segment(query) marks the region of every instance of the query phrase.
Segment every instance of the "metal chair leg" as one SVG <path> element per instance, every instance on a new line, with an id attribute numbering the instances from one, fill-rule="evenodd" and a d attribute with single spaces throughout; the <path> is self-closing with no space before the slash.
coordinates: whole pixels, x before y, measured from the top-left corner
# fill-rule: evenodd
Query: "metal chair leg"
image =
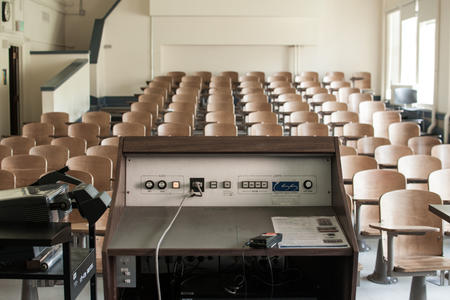
<path id="1" fill-rule="evenodd" d="M 412 279 L 410 294 L 410 300 L 426 300 L 426 285 L 425 276 L 414 276 Z"/>
<path id="2" fill-rule="evenodd" d="M 384 259 L 383 256 L 383 252 L 382 241 L 380 238 L 378 242 L 376 261 L 374 272 L 366 278 L 370 281 L 379 284 L 395 284 L 399 281 L 396 277 L 388 276 L 387 267 L 388 269 L 387 263 Z"/>
<path id="3" fill-rule="evenodd" d="M 22 280 L 22 286 L 21 299 L 24 300 L 39 300 L 36 282 L 36 280 Z"/>

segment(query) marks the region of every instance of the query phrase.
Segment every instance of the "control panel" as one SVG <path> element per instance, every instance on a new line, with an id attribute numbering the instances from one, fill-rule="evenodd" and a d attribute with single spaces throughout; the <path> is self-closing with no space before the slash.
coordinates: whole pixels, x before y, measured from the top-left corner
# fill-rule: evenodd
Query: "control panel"
<path id="1" fill-rule="evenodd" d="M 117 286 L 120 287 L 136 287 L 136 256 L 117 256 L 116 272 Z"/>
<path id="2" fill-rule="evenodd" d="M 128 206 L 177 206 L 183 198 L 193 193 L 196 195 L 184 204 L 190 206 L 275 206 L 282 205 L 305 206 L 326 206 L 331 204 L 331 165 L 330 158 L 326 156 L 302 156 L 282 157 L 259 155 L 233 156 L 216 155 L 144 156 L 127 156 L 126 200 Z"/>

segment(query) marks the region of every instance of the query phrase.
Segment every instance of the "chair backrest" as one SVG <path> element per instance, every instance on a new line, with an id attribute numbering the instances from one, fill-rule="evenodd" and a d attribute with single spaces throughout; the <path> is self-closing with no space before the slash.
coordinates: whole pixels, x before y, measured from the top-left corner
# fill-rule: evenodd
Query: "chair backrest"
<path id="1" fill-rule="evenodd" d="M 53 124 L 47 123 L 42 123 L 32 122 L 34 123 L 29 123 L 24 125 L 22 128 L 22 136 L 30 138 L 32 138 L 36 141 L 36 145 L 41 145 L 50 144 L 55 132 L 55 128 Z"/>
<path id="2" fill-rule="evenodd" d="M 168 94 L 166 89 L 159 87 L 148 87 L 143 90 L 144 94 L 158 94 L 163 96 L 165 101 L 167 98 Z"/>
<path id="3" fill-rule="evenodd" d="M 356 88 L 365 89 L 371 89 L 371 73 L 369 72 L 356 72 L 352 74 L 352 78 L 356 78 L 354 85 Z"/>
<path id="4" fill-rule="evenodd" d="M 393 123 L 389 125 L 389 130 L 388 128 L 389 135 L 389 139 L 391 142 L 391 144 L 404 145 L 408 145 L 408 140 L 412 137 L 419 136 L 420 134 L 420 128 L 418 124 L 410 122 L 400 122 L 396 123 Z"/>
<path id="5" fill-rule="evenodd" d="M 272 111 L 272 106 L 270 103 L 262 102 L 250 102 L 244 105 L 244 112 L 249 112 L 266 111 Z"/>
<path id="6" fill-rule="evenodd" d="M 51 145 L 63 146 L 69 149 L 69 158 L 72 157 L 83 155 L 85 155 L 87 147 L 87 143 L 85 139 L 77 137 L 61 137 L 52 140 Z"/>
<path id="7" fill-rule="evenodd" d="M 171 85 L 171 83 L 166 81 L 162 81 L 154 80 L 150 82 L 148 86 L 151 88 L 154 87 L 163 88 L 168 93 L 170 93 Z"/>
<path id="8" fill-rule="evenodd" d="M 110 137 L 105 139 L 104 138 L 101 142 L 101 145 L 107 145 L 118 146 L 119 144 L 120 138 L 118 137 Z"/>
<path id="9" fill-rule="evenodd" d="M 182 77 L 186 75 L 186 73 L 181 71 L 170 71 L 172 72 L 167 72 L 167 75 L 172 77 L 176 84 L 177 83 L 181 82 Z"/>
<path id="10" fill-rule="evenodd" d="M 16 179 L 15 174 L 7 170 L 0 170 L 0 190 L 3 190 L 12 189 L 16 187 Z"/>
<path id="11" fill-rule="evenodd" d="M 341 160 L 342 174 L 344 180 L 351 180 L 356 173 L 365 170 L 373 169 L 377 169 L 377 163 L 375 159 L 367 156 L 348 155 L 346 156 L 341 156 Z M 344 187 L 347 193 L 352 196 L 353 190 L 352 184 L 345 184 Z"/>
<path id="12" fill-rule="evenodd" d="M 13 155 L 22 154 L 28 154 L 29 150 L 36 145 L 35 139 L 33 138 L 29 138 L 21 136 L 13 136 L 1 139 L 0 144 L 3 145 L 8 146 L 12 149 L 12 153 Z"/>
<path id="13" fill-rule="evenodd" d="M 309 111 L 309 104 L 305 102 L 297 101 L 287 101 L 289 102 L 285 102 L 282 107 L 282 111 L 286 113 L 291 113 L 297 111 Z"/>
<path id="14" fill-rule="evenodd" d="M 442 164 L 442 168 L 445 169 L 449 169 L 450 167 L 450 144 L 445 144 L 441 145 L 437 145 L 432 147 L 431 151 L 431 155 L 440 159 Z"/>
<path id="15" fill-rule="evenodd" d="M 405 189 L 406 187 L 406 179 L 401 173 L 391 170 L 369 169 L 371 170 L 365 170 L 355 173 L 353 177 L 353 199 L 379 199 L 384 193 L 396 190 Z M 374 223 L 379 223 L 380 219 L 379 211 L 379 207 L 374 205 L 366 205 L 361 207 L 360 212 L 360 228 L 365 231 L 368 231 L 369 224 Z"/>
<path id="16" fill-rule="evenodd" d="M 428 179 L 429 174 L 434 171 L 441 169 L 441 163 L 439 159 L 430 155 L 423 155 L 420 154 L 416 155 L 409 155 L 399 158 L 398 163 L 398 171 L 403 174 L 406 178 L 423 179 Z M 418 186 L 417 184 L 414 184 L 409 187 L 422 188 L 428 189 L 426 185 L 422 186 Z"/>
<path id="17" fill-rule="evenodd" d="M 339 146 L 340 156 L 355 155 L 357 155 L 357 152 L 355 148 L 350 146 L 340 145 Z"/>
<path id="18" fill-rule="evenodd" d="M 224 111 L 228 112 L 229 113 L 234 113 L 235 111 L 235 107 L 233 103 L 234 102 L 217 102 L 213 103 L 208 103 L 207 106 L 207 112 Z"/>
<path id="19" fill-rule="evenodd" d="M 442 200 L 449 201 L 450 201 L 450 169 L 439 169 L 441 170 L 436 170 L 430 173 L 428 179 L 429 191 L 439 194 Z"/>
<path id="20" fill-rule="evenodd" d="M 68 127 L 67 123 L 69 122 L 69 114 L 64 112 L 46 112 L 48 113 L 43 113 L 40 118 L 42 124 L 43 123 L 49 123 L 53 125 L 55 129 L 54 135 L 58 137 L 63 136 L 67 136 L 68 132 Z"/>
<path id="21" fill-rule="evenodd" d="M 260 82 L 260 80 L 260 78 L 258 76 L 254 75 L 249 75 L 250 73 L 254 73 L 252 72 L 248 72 L 247 75 L 241 76 L 239 78 L 239 82 L 254 81 L 256 81 Z M 261 81 L 261 82 L 265 82 L 263 81 Z"/>
<path id="22" fill-rule="evenodd" d="M 283 136 L 283 133 L 282 126 L 277 124 L 265 123 L 259 123 L 251 126 L 250 131 L 251 135 L 254 136 Z"/>
<path id="23" fill-rule="evenodd" d="M 282 76 L 286 78 L 288 80 L 286 81 L 292 82 L 292 73 L 287 71 L 280 71 L 282 72 L 277 72 L 271 75 L 274 76 Z"/>
<path id="24" fill-rule="evenodd" d="M 242 97 L 242 102 L 264 102 L 268 103 L 268 99 L 267 95 L 263 94 L 246 94 L 248 95 L 244 95 L 243 99 Z"/>
<path id="25" fill-rule="evenodd" d="M 390 124 L 400 122 L 401 120 L 401 115 L 399 112 L 395 111 L 377 111 L 372 114 L 372 118 L 374 129 L 374 136 L 377 137 L 389 138 L 389 134 L 388 129 L 390 125 Z"/>
<path id="26" fill-rule="evenodd" d="M 328 126 L 324 124 L 323 124 L 307 122 L 302 124 L 298 125 L 297 130 L 297 136 L 328 136 Z"/>
<path id="27" fill-rule="evenodd" d="M 226 123 L 210 123 L 205 126 L 204 131 L 204 135 L 207 136 L 237 136 L 237 128 L 234 124 Z"/>
<path id="28" fill-rule="evenodd" d="M 273 95 L 277 97 L 282 94 L 294 94 L 296 93 L 296 89 L 292 87 L 278 87 L 273 90 Z"/>
<path id="29" fill-rule="evenodd" d="M 100 126 L 100 136 L 105 137 L 106 137 L 111 135 L 111 114 L 103 111 L 93 111 L 91 112 L 87 112 L 83 114 L 82 118 L 82 122 L 85 123 L 91 123 L 96 124 Z"/>
<path id="30" fill-rule="evenodd" d="M 178 123 L 164 123 L 159 125 L 157 129 L 158 135 L 159 136 L 191 136 L 191 129 L 190 125 L 186 124 Z"/>
<path id="31" fill-rule="evenodd" d="M 320 83 L 317 81 L 303 81 L 305 82 L 301 82 L 299 87 L 303 90 L 306 90 L 307 88 L 314 87 L 320 87 Z"/>
<path id="32" fill-rule="evenodd" d="M 313 71 L 305 71 L 301 72 L 300 76 L 303 76 L 313 78 L 314 81 L 319 81 L 319 74 L 317 72 Z"/>
<path id="33" fill-rule="evenodd" d="M 236 123 L 235 119 L 235 115 L 233 112 L 221 111 L 213 111 L 215 112 L 210 112 L 205 115 L 205 119 L 206 123 L 223 123 L 234 124 Z"/>
<path id="34" fill-rule="evenodd" d="M 0 164 L 2 160 L 2 159 L 6 157 L 11 156 L 13 155 L 13 151 L 11 147 L 9 146 L 0 144 Z"/>
<path id="35" fill-rule="evenodd" d="M 261 71 L 251 71 L 246 73 L 246 76 L 242 76 L 239 81 L 245 81 L 241 79 L 245 79 L 245 77 L 250 77 L 248 76 L 255 77 L 256 77 L 258 81 L 262 82 L 263 84 L 265 81 L 265 73 Z"/>
<path id="36" fill-rule="evenodd" d="M 194 116 L 192 113 L 186 112 L 169 112 L 164 115 L 164 122 L 169 123 L 177 123 L 186 124 L 194 128 Z"/>
<path id="37" fill-rule="evenodd" d="M 413 190 L 397 190 L 383 194 L 380 199 L 380 218 L 383 224 L 387 226 L 427 226 L 439 228 L 441 232 L 430 232 L 424 235 L 400 235 L 395 238 L 394 248 L 395 260 L 406 257 L 417 256 L 443 256 L 443 244 L 442 219 L 430 212 L 428 208 L 430 204 L 442 204 L 442 201 L 438 194 L 429 191 Z M 383 249 L 387 249 L 385 244 Z"/>
<path id="38" fill-rule="evenodd" d="M 78 170 L 87 172 L 91 174 L 94 178 L 94 186 L 100 191 L 107 191 L 111 190 L 111 181 L 113 177 L 113 164 L 111 159 L 105 157 L 97 156 L 93 156 L 87 155 L 85 156 L 79 156 L 70 158 L 67 162 L 67 166 L 72 170 Z"/>
<path id="39" fill-rule="evenodd" d="M 138 98 L 138 102 L 150 103 L 154 103 L 158 105 L 158 109 L 162 109 L 164 106 L 165 101 L 163 96 L 159 94 L 143 94 L 145 95 L 140 95 Z M 175 96 L 176 95 L 172 96 L 175 97 Z M 158 110 L 157 111 L 158 113 Z"/>
<path id="40" fill-rule="evenodd" d="M 345 76 L 344 72 L 340 71 L 327 71 L 325 74 L 325 76 L 328 76 L 338 78 L 341 80 L 343 80 Z"/>
<path id="41" fill-rule="evenodd" d="M 37 155 L 46 158 L 47 162 L 47 170 L 50 171 L 58 170 L 64 167 L 66 163 L 69 158 L 69 150 L 66 146 L 58 145 L 39 145 L 41 146 L 36 146 L 30 149 L 29 154 L 32 155 Z"/>
<path id="42" fill-rule="evenodd" d="M 305 122 L 318 123 L 318 117 L 317 113 L 309 111 L 295 111 L 290 114 L 290 117 L 289 122 L 296 124 L 305 123 Z"/>
<path id="43" fill-rule="evenodd" d="M 203 82 L 209 82 L 211 80 L 212 74 L 211 72 L 207 71 L 197 71 L 192 74 L 195 76 L 200 76 L 202 78 Z"/>
<path id="44" fill-rule="evenodd" d="M 184 94 L 196 96 L 198 97 L 200 93 L 200 88 L 186 86 L 182 86 L 188 84 L 183 82 L 181 83 L 180 84 L 180 89 L 179 87 L 176 91 L 176 94 Z"/>
<path id="45" fill-rule="evenodd" d="M 302 96 L 298 94 L 283 94 L 278 96 L 277 101 L 282 102 L 289 102 L 293 101 L 302 102 L 303 100 Z"/>
<path id="46" fill-rule="evenodd" d="M 274 81 L 270 83 L 268 87 L 272 89 L 274 89 L 283 87 L 292 88 L 291 83 L 285 80 L 280 80 L 278 81 Z"/>
<path id="47" fill-rule="evenodd" d="M 256 111 L 258 112 L 253 112 L 248 115 L 248 123 L 273 123 L 273 124 L 277 123 L 277 117 L 276 113 L 269 111 Z"/>
<path id="48" fill-rule="evenodd" d="M 369 137 L 373 136 L 373 132 L 374 132 L 372 125 L 368 124 L 359 123 L 355 123 L 351 122 L 353 123 L 348 123 L 343 126 L 343 135 L 347 137 L 365 137 L 365 136 Z"/>
<path id="49" fill-rule="evenodd" d="M 431 155 L 431 150 L 433 146 L 441 144 L 441 140 L 435 137 L 429 136 L 420 136 L 416 137 L 413 137 L 408 140 L 408 146 L 413 150 L 414 154 L 420 154 Z"/>
<path id="50" fill-rule="evenodd" d="M 94 177 L 89 172 L 77 170 L 70 170 L 66 172 L 66 174 L 76 178 L 77 179 L 78 179 L 84 183 L 94 185 Z M 70 184 L 69 185 L 69 189 L 71 192 L 75 186 L 76 185 Z"/>
<path id="51" fill-rule="evenodd" d="M 151 114 L 152 116 L 152 123 L 157 121 L 156 120 L 158 119 L 159 109 L 159 105 L 153 102 L 133 102 L 130 107 L 130 111 L 135 112 L 133 111 L 140 112 L 146 112 Z"/>
<path id="52" fill-rule="evenodd" d="M 351 87 L 351 83 L 343 80 L 337 80 L 335 81 L 331 81 L 330 86 L 331 89 L 337 90 L 341 88 L 347 87 Z M 338 101 L 340 101 L 339 97 L 338 96 Z M 340 102 L 344 102 L 346 101 L 342 101 Z"/>
<path id="53" fill-rule="evenodd" d="M 373 97 L 371 94 L 363 93 L 353 93 L 348 96 L 348 110 L 354 112 L 359 113 L 359 107 L 360 103 L 367 101 L 373 101 Z"/>
<path id="54" fill-rule="evenodd" d="M 233 97 L 230 95 L 217 94 L 213 95 L 210 95 L 207 100 L 208 103 L 227 102 L 233 102 Z"/>
<path id="55" fill-rule="evenodd" d="M 361 123 L 365 123 L 372 124 L 373 122 L 373 113 L 377 112 L 378 111 L 385 111 L 385 105 L 383 102 L 377 101 L 364 101 L 359 104 L 359 111 L 360 121 Z"/>
<path id="56" fill-rule="evenodd" d="M 238 72 L 234 71 L 224 71 L 220 73 L 220 77 L 221 76 L 229 77 L 233 83 L 234 83 L 238 82 L 239 78 Z"/>
<path id="57" fill-rule="evenodd" d="M 16 155 L 4 158 L 1 163 L 1 168 L 5 170 L 11 171 L 15 175 L 16 179 L 16 187 L 22 187 L 27 186 L 33 183 L 43 174 L 47 172 L 47 162 L 45 158 L 41 156 L 24 154 Z"/>
<path id="58" fill-rule="evenodd" d="M 118 123 L 113 126 L 113 135 L 118 137 L 123 136 L 146 136 L 146 126 L 140 123 L 135 123 L 121 122 L 123 123 Z"/>
<path id="59" fill-rule="evenodd" d="M 368 136 L 358 139 L 357 144 L 358 154 L 363 154 L 367 155 L 374 156 L 376 148 L 383 145 L 389 145 L 390 143 L 389 139 L 384 138 Z"/>
<path id="60" fill-rule="evenodd" d="M 384 145 L 378 146 L 375 150 L 375 158 L 378 164 L 380 165 L 397 166 L 398 161 L 401 157 L 414 154 L 413 153 L 412 149 L 406 146 L 400 145 Z"/>
<path id="61" fill-rule="evenodd" d="M 168 107 L 169 110 L 171 111 L 180 112 L 184 112 L 192 114 L 196 114 L 196 105 L 195 103 L 179 102 L 177 103 L 170 103 Z"/>
<path id="62" fill-rule="evenodd" d="M 325 101 L 322 105 L 322 111 L 329 112 L 343 111 L 347 111 L 348 107 L 346 103 L 338 102 L 334 100 L 330 101 Z"/>
<path id="63" fill-rule="evenodd" d="M 223 95 L 232 96 L 233 92 L 232 89 L 228 88 L 221 88 L 215 87 L 213 88 L 209 88 L 208 93 L 210 95 Z"/>
<path id="64" fill-rule="evenodd" d="M 99 144 L 100 126 L 98 124 L 90 123 L 77 123 L 69 125 L 68 131 L 68 135 L 71 137 L 76 137 L 84 139 L 87 143 L 87 147 L 93 146 Z"/>
<path id="65" fill-rule="evenodd" d="M 230 80 L 228 78 L 228 81 L 211 81 L 209 85 L 210 88 L 225 88 L 229 90 L 231 90 L 232 86 L 232 84 Z"/>
<path id="66" fill-rule="evenodd" d="M 264 88 L 244 88 L 241 90 L 241 94 L 243 95 L 252 94 L 264 94 Z"/>
<path id="67" fill-rule="evenodd" d="M 108 145 L 100 145 L 96 146 L 93 146 L 87 149 L 87 155 L 94 156 L 99 156 L 108 158 L 112 161 L 113 165 L 113 178 L 114 178 L 118 157 L 118 146 Z"/>
<path id="68" fill-rule="evenodd" d="M 351 122 L 358 123 L 359 121 L 359 117 L 357 113 L 346 111 L 336 111 L 331 114 L 331 122 L 335 122 L 337 123 L 342 122 L 346 122 L 350 123 Z"/>
<path id="69" fill-rule="evenodd" d="M 272 75 L 268 77 L 267 80 L 270 83 L 278 81 L 284 81 L 289 82 L 288 78 L 286 76 L 282 75 Z"/>
<path id="70" fill-rule="evenodd" d="M 152 121 L 153 119 L 151 113 L 147 112 L 139 111 L 129 111 L 131 112 L 127 112 L 122 115 L 122 121 L 128 123 L 138 123 L 144 125 L 146 129 L 146 136 L 150 136 L 153 125 Z"/>
<path id="71" fill-rule="evenodd" d="M 263 87 L 263 83 L 259 81 L 244 81 L 240 83 L 239 87 L 242 88 L 261 88 Z"/>
<path id="72" fill-rule="evenodd" d="M 328 92 L 329 91 L 325 88 L 323 88 L 318 86 L 314 86 L 316 87 L 311 87 L 306 89 L 305 93 L 308 95 L 312 96 L 318 94 L 323 94 Z"/>
<path id="73" fill-rule="evenodd" d="M 353 87 L 345 86 L 347 87 L 343 87 L 339 88 L 338 93 L 338 101 L 340 102 L 349 103 L 349 96 L 352 94 L 356 93 L 360 93 L 360 89 L 356 88 L 351 88 Z M 333 86 L 333 83 L 330 85 Z"/>

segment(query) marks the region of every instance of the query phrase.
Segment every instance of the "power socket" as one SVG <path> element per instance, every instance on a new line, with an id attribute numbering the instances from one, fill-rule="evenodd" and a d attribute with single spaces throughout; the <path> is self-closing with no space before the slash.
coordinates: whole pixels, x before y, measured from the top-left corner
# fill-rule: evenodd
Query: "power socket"
<path id="1" fill-rule="evenodd" d="M 205 179 L 203 178 L 190 178 L 190 189 L 192 192 L 204 192 L 205 190 Z M 197 183 L 199 183 L 200 187 L 200 191 L 198 189 Z"/>

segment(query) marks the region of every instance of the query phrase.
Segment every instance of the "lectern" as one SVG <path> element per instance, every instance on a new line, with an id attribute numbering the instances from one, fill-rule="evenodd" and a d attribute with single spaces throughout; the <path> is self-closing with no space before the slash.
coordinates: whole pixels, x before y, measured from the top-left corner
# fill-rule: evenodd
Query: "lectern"
<path id="1" fill-rule="evenodd" d="M 163 299 L 355 299 L 357 277 L 358 249 L 342 179 L 338 139 L 333 137 L 124 137 L 119 142 L 119 158 L 112 203 L 103 248 L 103 261 L 105 298 L 110 300 L 123 299 L 158 299 L 158 286 Z M 273 248 L 259 249 L 249 247 L 248 240 L 267 232 L 283 233 L 283 240 Z M 156 249 L 159 241 L 160 246 L 158 255 Z"/>

